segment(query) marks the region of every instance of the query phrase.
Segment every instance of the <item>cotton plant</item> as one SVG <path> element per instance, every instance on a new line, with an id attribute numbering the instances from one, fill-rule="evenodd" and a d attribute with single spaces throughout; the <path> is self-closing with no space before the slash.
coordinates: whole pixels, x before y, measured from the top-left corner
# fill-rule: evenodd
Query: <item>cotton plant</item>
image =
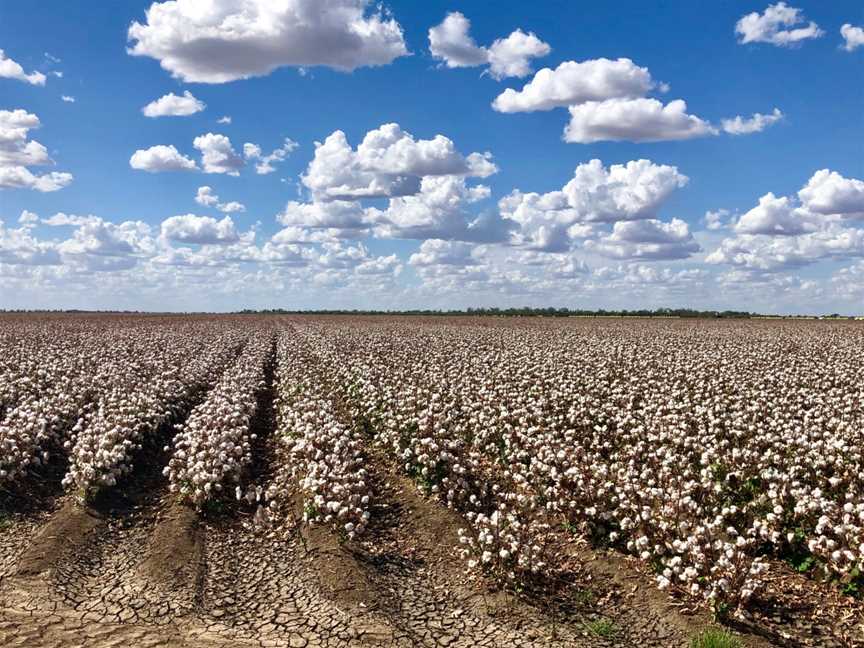
<path id="1" fill-rule="evenodd" d="M 329 526 L 348 539 L 362 536 L 368 527 L 373 495 L 368 473 L 364 465 L 363 441 L 358 432 L 339 410 L 338 395 L 331 392 L 327 375 L 320 370 L 320 363 L 314 347 L 288 332 L 283 332 L 277 345 L 277 370 L 276 391 L 277 432 L 281 441 L 287 467 L 275 481 L 268 494 L 271 510 L 291 511 L 291 503 L 285 501 L 293 484 L 302 494 L 302 522 L 310 524 L 321 523 Z"/>
<path id="2" fill-rule="evenodd" d="M 249 428 L 258 408 L 258 395 L 265 386 L 265 370 L 273 349 L 273 336 L 268 330 L 254 331 L 237 360 L 230 364 L 202 402 L 193 409 L 184 423 L 175 425 L 176 433 L 172 445 L 165 448 L 173 453 L 163 473 L 168 477 L 171 490 L 200 509 L 223 496 L 260 501 L 262 493 L 251 489 L 245 493 L 241 483 L 252 462 L 252 445 L 258 436 Z"/>
<path id="3" fill-rule="evenodd" d="M 27 328 L 6 328 L 3 342 L 10 349 L 0 362 L 0 487 L 26 478 L 30 471 L 49 462 L 54 454 L 60 453 L 75 423 L 90 410 L 99 385 L 96 379 L 104 363 L 100 342 L 91 334 L 87 326 L 60 326 L 55 330 L 46 325 L 34 325 Z"/>

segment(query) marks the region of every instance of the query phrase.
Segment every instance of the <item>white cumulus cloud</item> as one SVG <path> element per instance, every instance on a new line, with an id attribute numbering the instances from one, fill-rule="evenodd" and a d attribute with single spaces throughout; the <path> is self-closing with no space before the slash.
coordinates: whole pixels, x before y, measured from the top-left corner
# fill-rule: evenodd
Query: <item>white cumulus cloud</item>
<path id="1" fill-rule="evenodd" d="M 38 214 L 32 212 L 25 209 L 20 213 L 18 220 L 19 224 L 26 225 L 34 225 L 40 221 Z"/>
<path id="2" fill-rule="evenodd" d="M 847 23 L 841 26 L 840 33 L 844 40 L 843 49 L 848 52 L 851 52 L 860 47 L 864 46 L 864 28 L 856 26 Z"/>
<path id="3" fill-rule="evenodd" d="M 655 82 L 647 68 L 638 66 L 626 57 L 615 60 L 601 58 L 581 62 L 565 61 L 555 69 L 543 68 L 520 90 L 508 88 L 492 102 L 493 109 L 504 113 L 531 112 L 567 107 L 571 118 L 564 130 L 564 140 L 573 143 L 591 143 L 601 141 L 651 142 L 688 139 L 719 134 L 720 130 L 702 118 L 687 113 L 687 103 L 679 98 L 665 104 L 656 99 L 644 96 L 651 90 L 668 91 L 667 84 Z M 722 120 L 723 131 L 735 135 L 759 132 L 784 117 L 776 107 L 770 115 L 755 114 L 750 118 L 738 117 Z"/>
<path id="4" fill-rule="evenodd" d="M 492 77 L 499 80 L 508 77 L 524 77 L 532 72 L 531 59 L 547 56 L 551 51 L 551 47 L 546 43 L 542 41 L 534 34 L 530 32 L 527 34 L 518 28 L 507 37 L 496 39 L 488 50 L 490 68 L 489 70 Z"/>
<path id="5" fill-rule="evenodd" d="M 220 203 L 216 206 L 218 210 L 224 213 L 237 213 L 246 211 L 246 207 L 241 203 L 237 201 L 231 201 L 224 203 Z"/>
<path id="6" fill-rule="evenodd" d="M 208 186 L 202 186 L 197 189 L 195 200 L 198 204 L 205 206 L 215 206 L 219 201 L 219 197 L 215 194 L 213 192 L 212 188 Z"/>
<path id="7" fill-rule="evenodd" d="M 146 171 L 152 173 L 168 171 L 198 171 L 198 165 L 191 159 L 183 155 L 172 145 L 157 145 L 146 149 L 136 150 L 130 158 L 130 166 L 134 169 Z"/>
<path id="8" fill-rule="evenodd" d="M 419 251 L 411 255 L 408 263 L 413 266 L 422 266 L 445 265 L 462 266 L 475 265 L 479 262 L 473 255 L 476 248 L 472 245 L 467 243 L 437 239 L 426 239 L 420 246 Z"/>
<path id="9" fill-rule="evenodd" d="M 807 22 L 801 9 L 788 6 L 784 1 L 768 6 L 763 13 L 753 12 L 744 16 L 736 22 L 735 31 L 739 38 L 739 42 L 743 44 L 750 43 L 768 43 L 776 46 L 789 47 L 806 40 L 821 37 L 824 33 L 814 21 Z"/>
<path id="10" fill-rule="evenodd" d="M 281 147 L 274 149 L 269 155 L 264 155 L 260 146 L 252 143 L 245 143 L 243 149 L 244 157 L 248 160 L 256 160 L 256 174 L 263 175 L 271 173 L 276 170 L 274 164 L 285 160 L 300 144 L 291 139 L 286 137 Z"/>
<path id="11" fill-rule="evenodd" d="M 214 193 L 212 188 L 208 186 L 202 186 L 197 189 L 195 200 L 198 204 L 205 206 L 213 207 L 224 213 L 246 212 L 245 205 L 236 201 L 232 201 L 224 203 L 220 201 L 219 196 Z"/>
<path id="12" fill-rule="evenodd" d="M 595 159 L 576 167 L 572 179 L 559 190 L 543 194 L 515 191 L 500 200 L 498 205 L 503 217 L 518 224 L 519 228 L 513 235 L 513 242 L 529 249 L 547 252 L 563 252 L 569 250 L 576 240 L 594 237 L 600 224 L 653 218 L 675 190 L 685 186 L 688 180 L 676 167 L 658 164 L 648 160 L 632 160 L 626 164 L 614 164 L 606 168 L 600 160 Z"/>
<path id="13" fill-rule="evenodd" d="M 230 216 L 225 217 L 218 221 L 211 217 L 199 216 L 192 214 L 172 216 L 161 223 L 161 235 L 168 240 L 183 243 L 205 245 L 221 245 L 235 243 L 241 239 Z"/>
<path id="14" fill-rule="evenodd" d="M 469 33 L 471 23 L 461 12 L 450 12 L 440 24 L 429 29 L 430 53 L 436 58 L 440 60 L 449 68 L 472 67 L 488 64 L 490 76 L 498 80 L 509 77 L 524 77 L 532 72 L 531 59 L 547 56 L 552 48 L 533 34 L 517 29 L 505 38 L 496 39 L 488 48 L 477 45 Z"/>
<path id="15" fill-rule="evenodd" d="M 846 178 L 835 171 L 823 169 L 814 173 L 806 185 L 798 192 L 798 196 L 804 206 L 809 210 L 816 213 L 830 215 L 837 215 L 850 218 L 864 218 L 864 181 L 853 178 Z"/>
<path id="16" fill-rule="evenodd" d="M 64 172 L 51 172 L 39 175 L 32 172 L 28 167 L 50 165 L 54 163 L 44 145 L 29 138 L 29 131 L 41 127 L 41 122 L 37 116 L 22 109 L 0 110 L 0 188 L 28 188 L 43 192 L 51 192 L 61 189 L 71 183 L 73 179 L 72 174 Z"/>
<path id="17" fill-rule="evenodd" d="M 853 178 L 846 178 L 834 171 L 822 168 L 813 175 L 795 197 L 766 194 L 759 199 L 758 205 L 743 215 L 734 226 L 736 236 L 724 239 L 718 248 L 706 257 L 706 263 L 729 265 L 748 272 L 779 272 L 812 264 L 823 259 L 846 259 L 864 256 L 864 229 L 850 226 L 851 219 L 864 218 L 864 181 Z"/>
<path id="18" fill-rule="evenodd" d="M 597 224 L 655 218 L 659 210 L 677 188 L 684 187 L 689 180 L 676 167 L 656 164 L 644 159 L 605 167 L 598 158 L 577 166 L 572 179 L 559 190 L 543 194 L 515 191 L 498 202 L 502 216 L 519 224 L 519 230 L 514 235 L 514 242 L 531 249 L 549 252 L 560 252 L 569 250 L 575 240 L 595 236 Z"/>
<path id="19" fill-rule="evenodd" d="M 816 228 L 808 216 L 807 212 L 796 207 L 792 199 L 785 197 L 778 197 L 770 192 L 759 198 L 759 204 L 741 216 L 734 228 L 737 233 L 744 234 L 761 234 L 779 236 L 791 236 L 801 234 Z"/>
<path id="20" fill-rule="evenodd" d="M 729 227 L 731 223 L 732 215 L 730 211 L 726 209 L 719 209 L 712 211 L 707 211 L 702 219 L 707 230 L 714 231 L 725 229 Z"/>
<path id="21" fill-rule="evenodd" d="M 373 7 L 369 0 L 209 0 L 203 7 L 199 0 L 173 0 L 153 3 L 148 9 L 144 23 L 134 21 L 128 30 L 131 55 L 156 58 L 162 67 L 176 77 L 188 82 L 219 83 L 265 75 L 282 66 L 327 66 L 346 72 L 362 66 L 384 65 L 407 53 L 401 26 L 378 5 Z"/>
<path id="22" fill-rule="evenodd" d="M 46 76 L 40 72 L 36 71 L 27 74 L 21 65 L 12 59 L 6 56 L 4 50 L 0 49 L 0 78 L 6 78 L 18 80 L 33 85 L 44 86 L 46 81 Z"/>
<path id="23" fill-rule="evenodd" d="M 687 184 L 689 178 L 679 172 L 676 166 L 658 165 L 647 159 L 634 160 L 623 164 L 615 164 L 605 168 L 600 160 L 594 159 L 577 167 L 573 177 L 563 188 L 562 192 L 566 196 L 568 205 L 574 208 L 585 220 L 607 222 L 622 220 L 637 220 L 654 216 L 662 204 L 666 202 L 673 192 Z"/>
<path id="24" fill-rule="evenodd" d="M 173 93 L 169 93 L 148 104 L 142 109 L 142 113 L 146 116 L 152 118 L 170 116 L 188 116 L 202 111 L 206 108 L 206 104 L 194 97 L 190 91 L 185 91 L 181 97 Z"/>
<path id="25" fill-rule="evenodd" d="M 42 241 L 33 236 L 31 229 L 32 220 L 19 220 L 23 226 L 19 228 L 6 228 L 4 223 L 0 220 L 0 263 L 14 265 L 38 266 L 49 265 L 58 265 L 62 262 L 56 247 L 52 242 Z"/>
<path id="26" fill-rule="evenodd" d="M 707 122 L 686 112 L 686 101 L 674 100 L 665 105 L 656 99 L 639 98 L 635 99 L 611 99 L 600 102 L 589 101 L 569 108 L 571 119 L 564 132 L 564 140 L 573 143 L 590 143 L 600 141 L 617 141 L 648 142 L 672 140 L 681 140 L 716 134 L 717 130 Z"/>
<path id="27" fill-rule="evenodd" d="M 418 140 L 395 124 L 386 124 L 368 133 L 354 151 L 342 131 L 335 131 L 322 143 L 316 143 L 314 156 L 301 180 L 317 197 L 322 200 L 405 196 L 416 194 L 420 189 L 421 179 L 426 176 L 456 175 L 486 177 L 498 171 L 489 153 L 473 153 L 466 157 L 457 151 L 453 141 L 440 134 L 429 140 Z"/>
<path id="28" fill-rule="evenodd" d="M 784 114 L 777 108 L 773 108 L 775 109 L 769 114 L 754 113 L 751 118 L 744 118 L 740 115 L 730 119 L 723 119 L 721 123 L 724 132 L 734 135 L 739 135 L 750 134 L 762 131 L 784 118 Z"/>
<path id="29" fill-rule="evenodd" d="M 687 223 L 679 219 L 673 219 L 668 223 L 653 219 L 646 220 L 615 222 L 611 235 L 595 240 L 587 240 L 584 245 L 584 249 L 602 256 L 624 260 L 666 260 L 687 258 L 696 252 L 700 251 L 700 247 L 691 234 Z"/>
<path id="30" fill-rule="evenodd" d="M 244 165 L 244 160 L 233 148 L 229 137 L 221 134 L 208 133 L 197 137 L 193 141 L 193 146 L 201 152 L 202 158 L 201 162 L 203 172 L 210 174 L 226 174 L 236 176 Z"/>
<path id="31" fill-rule="evenodd" d="M 296 226 L 316 229 L 331 228 L 347 230 L 368 228 L 369 224 L 363 208 L 356 201 L 332 200 L 331 201 L 306 203 L 295 201 L 289 201 L 283 211 L 277 215 L 277 221 L 286 226 Z"/>
<path id="32" fill-rule="evenodd" d="M 751 271 L 766 272 L 779 272 L 812 264 L 824 259 L 846 259 L 864 256 L 864 230 L 855 228 L 846 228 L 832 223 L 819 230 L 796 236 L 783 237 L 760 235 L 745 235 L 724 239 L 719 247 L 708 255 L 704 260 L 709 264 L 728 265 Z"/>
<path id="33" fill-rule="evenodd" d="M 356 266 L 354 271 L 358 275 L 372 276 L 389 275 L 395 276 L 400 274 L 402 270 L 402 265 L 397 255 L 393 254 L 392 255 L 372 258 L 362 262 Z"/>
<path id="34" fill-rule="evenodd" d="M 74 268 L 79 272 L 110 272 L 130 269 L 136 266 L 141 259 L 145 259 L 155 254 L 156 246 L 149 224 L 139 221 L 126 221 L 119 223 L 114 223 L 95 216 L 74 216 L 60 213 L 49 219 L 52 224 L 61 224 L 74 225 L 76 229 L 70 238 L 58 244 L 57 248 L 65 264 Z"/>
<path id="35" fill-rule="evenodd" d="M 565 61 L 555 69 L 543 68 L 519 91 L 508 88 L 495 99 L 492 105 L 495 110 L 503 113 L 527 112 L 571 106 L 591 101 L 602 101 L 615 98 L 635 98 L 643 95 L 656 86 L 647 68 L 637 66 L 630 59 L 622 58 L 615 60 L 601 58 L 581 62 Z"/>
<path id="36" fill-rule="evenodd" d="M 448 68 L 473 67 L 488 63 L 488 51 L 483 47 L 478 46 L 469 34 L 470 22 L 461 12 L 450 12 L 440 24 L 430 28 L 428 34 L 430 46 L 430 51 L 434 57 L 440 59 Z"/>
<path id="37" fill-rule="evenodd" d="M 470 213 L 466 207 L 477 198 L 473 188 L 467 186 L 464 176 L 446 175 L 442 176 L 427 176 L 422 179 L 420 189 L 416 194 L 391 198 L 386 209 L 369 208 L 366 218 L 375 222 L 374 234 L 382 238 L 423 239 L 436 238 L 454 240 L 484 242 L 502 242 L 507 240 L 510 226 L 495 213 L 476 216 Z"/>

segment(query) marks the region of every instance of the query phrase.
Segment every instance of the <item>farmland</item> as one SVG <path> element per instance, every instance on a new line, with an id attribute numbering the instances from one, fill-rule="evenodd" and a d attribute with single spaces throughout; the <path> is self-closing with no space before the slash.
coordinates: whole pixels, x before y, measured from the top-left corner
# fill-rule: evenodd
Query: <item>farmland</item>
<path id="1" fill-rule="evenodd" d="M 3 645 L 338 646 L 359 645 L 686 646 L 705 628 L 725 626 L 746 646 L 864 646 L 864 576 L 864 327 L 854 322 L 711 320 L 193 316 L 5 316 L 0 319 L 0 641 Z"/>

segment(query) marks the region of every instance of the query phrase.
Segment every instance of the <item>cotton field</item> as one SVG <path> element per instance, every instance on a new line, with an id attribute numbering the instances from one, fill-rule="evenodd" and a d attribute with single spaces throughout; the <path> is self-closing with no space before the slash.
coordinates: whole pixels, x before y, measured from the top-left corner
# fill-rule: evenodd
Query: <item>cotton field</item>
<path id="1" fill-rule="evenodd" d="M 486 318 L 51 316 L 6 316 L 0 322 L 0 624 L 9 642 L 27 634 L 8 592 L 26 592 L 26 610 L 60 609 L 61 624 L 86 623 L 160 633 L 161 620 L 182 627 L 187 644 L 206 646 L 211 634 L 232 641 L 270 641 L 270 645 L 686 645 L 697 632 L 721 623 L 744 645 L 862 646 L 864 545 L 864 326 L 818 321 Z M 505 598 L 508 612 L 496 615 L 489 596 Z M 34 575 L 49 585 L 34 589 Z"/>

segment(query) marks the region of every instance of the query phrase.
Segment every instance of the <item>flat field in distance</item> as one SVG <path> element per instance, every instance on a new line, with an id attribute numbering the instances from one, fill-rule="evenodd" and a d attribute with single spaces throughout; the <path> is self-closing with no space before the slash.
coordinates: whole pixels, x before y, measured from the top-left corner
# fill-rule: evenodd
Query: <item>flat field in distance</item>
<path id="1" fill-rule="evenodd" d="M 864 645 L 864 323 L 831 321 L 577 318 L 78 315 L 5 315 L 0 318 L 0 646 L 448 646 L 843 647 Z"/>

